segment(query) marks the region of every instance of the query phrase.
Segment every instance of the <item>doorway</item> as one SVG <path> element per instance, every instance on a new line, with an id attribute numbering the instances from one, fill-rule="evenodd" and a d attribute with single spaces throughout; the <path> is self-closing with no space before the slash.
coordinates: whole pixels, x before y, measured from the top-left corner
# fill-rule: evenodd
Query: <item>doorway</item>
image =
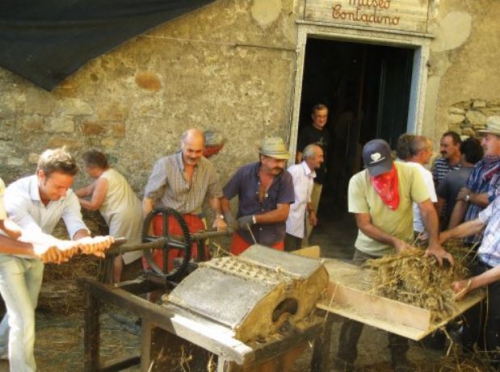
<path id="1" fill-rule="evenodd" d="M 399 135 L 407 131 L 414 56 L 415 49 L 407 48 L 323 39 L 309 37 L 306 42 L 298 130 L 311 123 L 311 108 L 319 102 L 329 106 L 328 122 L 326 126 L 331 138 L 327 160 L 327 176 L 324 184 L 319 206 L 320 224 L 329 226 L 331 222 L 336 221 L 347 213 L 347 188 L 350 177 L 363 168 L 361 153 L 363 145 L 370 140 L 376 138 L 385 139 L 393 148 Z"/>

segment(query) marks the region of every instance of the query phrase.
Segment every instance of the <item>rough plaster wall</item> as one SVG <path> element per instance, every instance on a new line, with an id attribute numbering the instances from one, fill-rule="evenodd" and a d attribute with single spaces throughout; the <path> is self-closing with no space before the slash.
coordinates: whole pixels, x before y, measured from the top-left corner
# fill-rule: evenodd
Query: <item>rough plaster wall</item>
<path id="1" fill-rule="evenodd" d="M 155 160 L 178 149 L 181 132 L 191 127 L 220 130 L 227 139 L 226 147 L 213 159 L 224 182 L 239 165 L 258 159 L 256 150 L 261 139 L 267 135 L 288 136 L 294 77 L 296 32 L 293 0 L 253 1 L 221 0 L 209 6 L 158 28 L 147 34 L 133 39 L 115 50 L 90 62 L 50 94 L 5 70 L 0 70 L 0 176 L 7 182 L 34 171 L 37 155 L 45 149 L 66 144 L 77 157 L 87 148 L 98 148 L 110 154 L 112 165 L 127 175 L 134 188 L 140 195 Z M 78 176 L 77 185 L 87 181 L 84 176 Z"/>
<path id="2" fill-rule="evenodd" d="M 459 102 L 479 100 L 490 101 L 498 101 L 500 97 L 500 77 L 498 65 L 500 58 L 500 2 L 496 0 L 473 1 L 453 0 L 431 0 L 429 32 L 436 37 L 431 45 L 431 54 L 429 62 L 429 76 L 427 88 L 424 133 L 435 139 L 439 139 L 442 133 L 454 125 L 453 111 L 449 108 Z"/>

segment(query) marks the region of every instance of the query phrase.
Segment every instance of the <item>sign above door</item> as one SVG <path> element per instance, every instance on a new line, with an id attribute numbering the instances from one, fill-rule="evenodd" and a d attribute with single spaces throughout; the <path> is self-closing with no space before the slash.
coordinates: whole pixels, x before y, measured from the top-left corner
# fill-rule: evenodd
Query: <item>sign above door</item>
<path id="1" fill-rule="evenodd" d="M 371 28 L 423 33 L 427 33 L 427 28 L 429 0 L 306 0 L 304 18 L 305 21 L 367 27 Z"/>

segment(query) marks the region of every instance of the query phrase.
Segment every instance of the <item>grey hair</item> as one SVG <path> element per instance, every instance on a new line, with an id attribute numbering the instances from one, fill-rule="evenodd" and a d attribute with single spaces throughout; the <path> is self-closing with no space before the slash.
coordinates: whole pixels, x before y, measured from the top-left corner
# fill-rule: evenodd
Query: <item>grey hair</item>
<path id="1" fill-rule="evenodd" d="M 316 152 L 318 148 L 321 149 L 321 147 L 315 144 L 310 144 L 306 146 L 303 151 L 303 159 L 306 159 L 311 158 L 316 156 Z"/>

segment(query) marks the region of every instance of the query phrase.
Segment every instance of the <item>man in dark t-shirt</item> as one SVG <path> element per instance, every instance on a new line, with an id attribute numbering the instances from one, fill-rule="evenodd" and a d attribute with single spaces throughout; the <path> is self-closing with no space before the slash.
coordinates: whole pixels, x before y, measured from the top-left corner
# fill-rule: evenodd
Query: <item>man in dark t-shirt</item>
<path id="1" fill-rule="evenodd" d="M 323 184 L 325 182 L 327 170 L 326 167 L 330 143 L 330 134 L 325 127 L 328 119 L 328 107 L 323 104 L 318 104 L 313 106 L 311 115 L 312 121 L 311 125 L 305 126 L 299 133 L 297 145 L 297 152 L 296 163 L 299 164 L 302 162 L 302 153 L 305 147 L 310 144 L 315 144 L 319 146 L 323 149 L 324 157 L 324 161 L 320 168 L 316 170 L 316 177 L 314 181 L 314 186 L 311 198 L 311 205 L 315 213 L 317 212 Z M 309 238 L 313 227 L 307 224 L 307 238 Z"/>

